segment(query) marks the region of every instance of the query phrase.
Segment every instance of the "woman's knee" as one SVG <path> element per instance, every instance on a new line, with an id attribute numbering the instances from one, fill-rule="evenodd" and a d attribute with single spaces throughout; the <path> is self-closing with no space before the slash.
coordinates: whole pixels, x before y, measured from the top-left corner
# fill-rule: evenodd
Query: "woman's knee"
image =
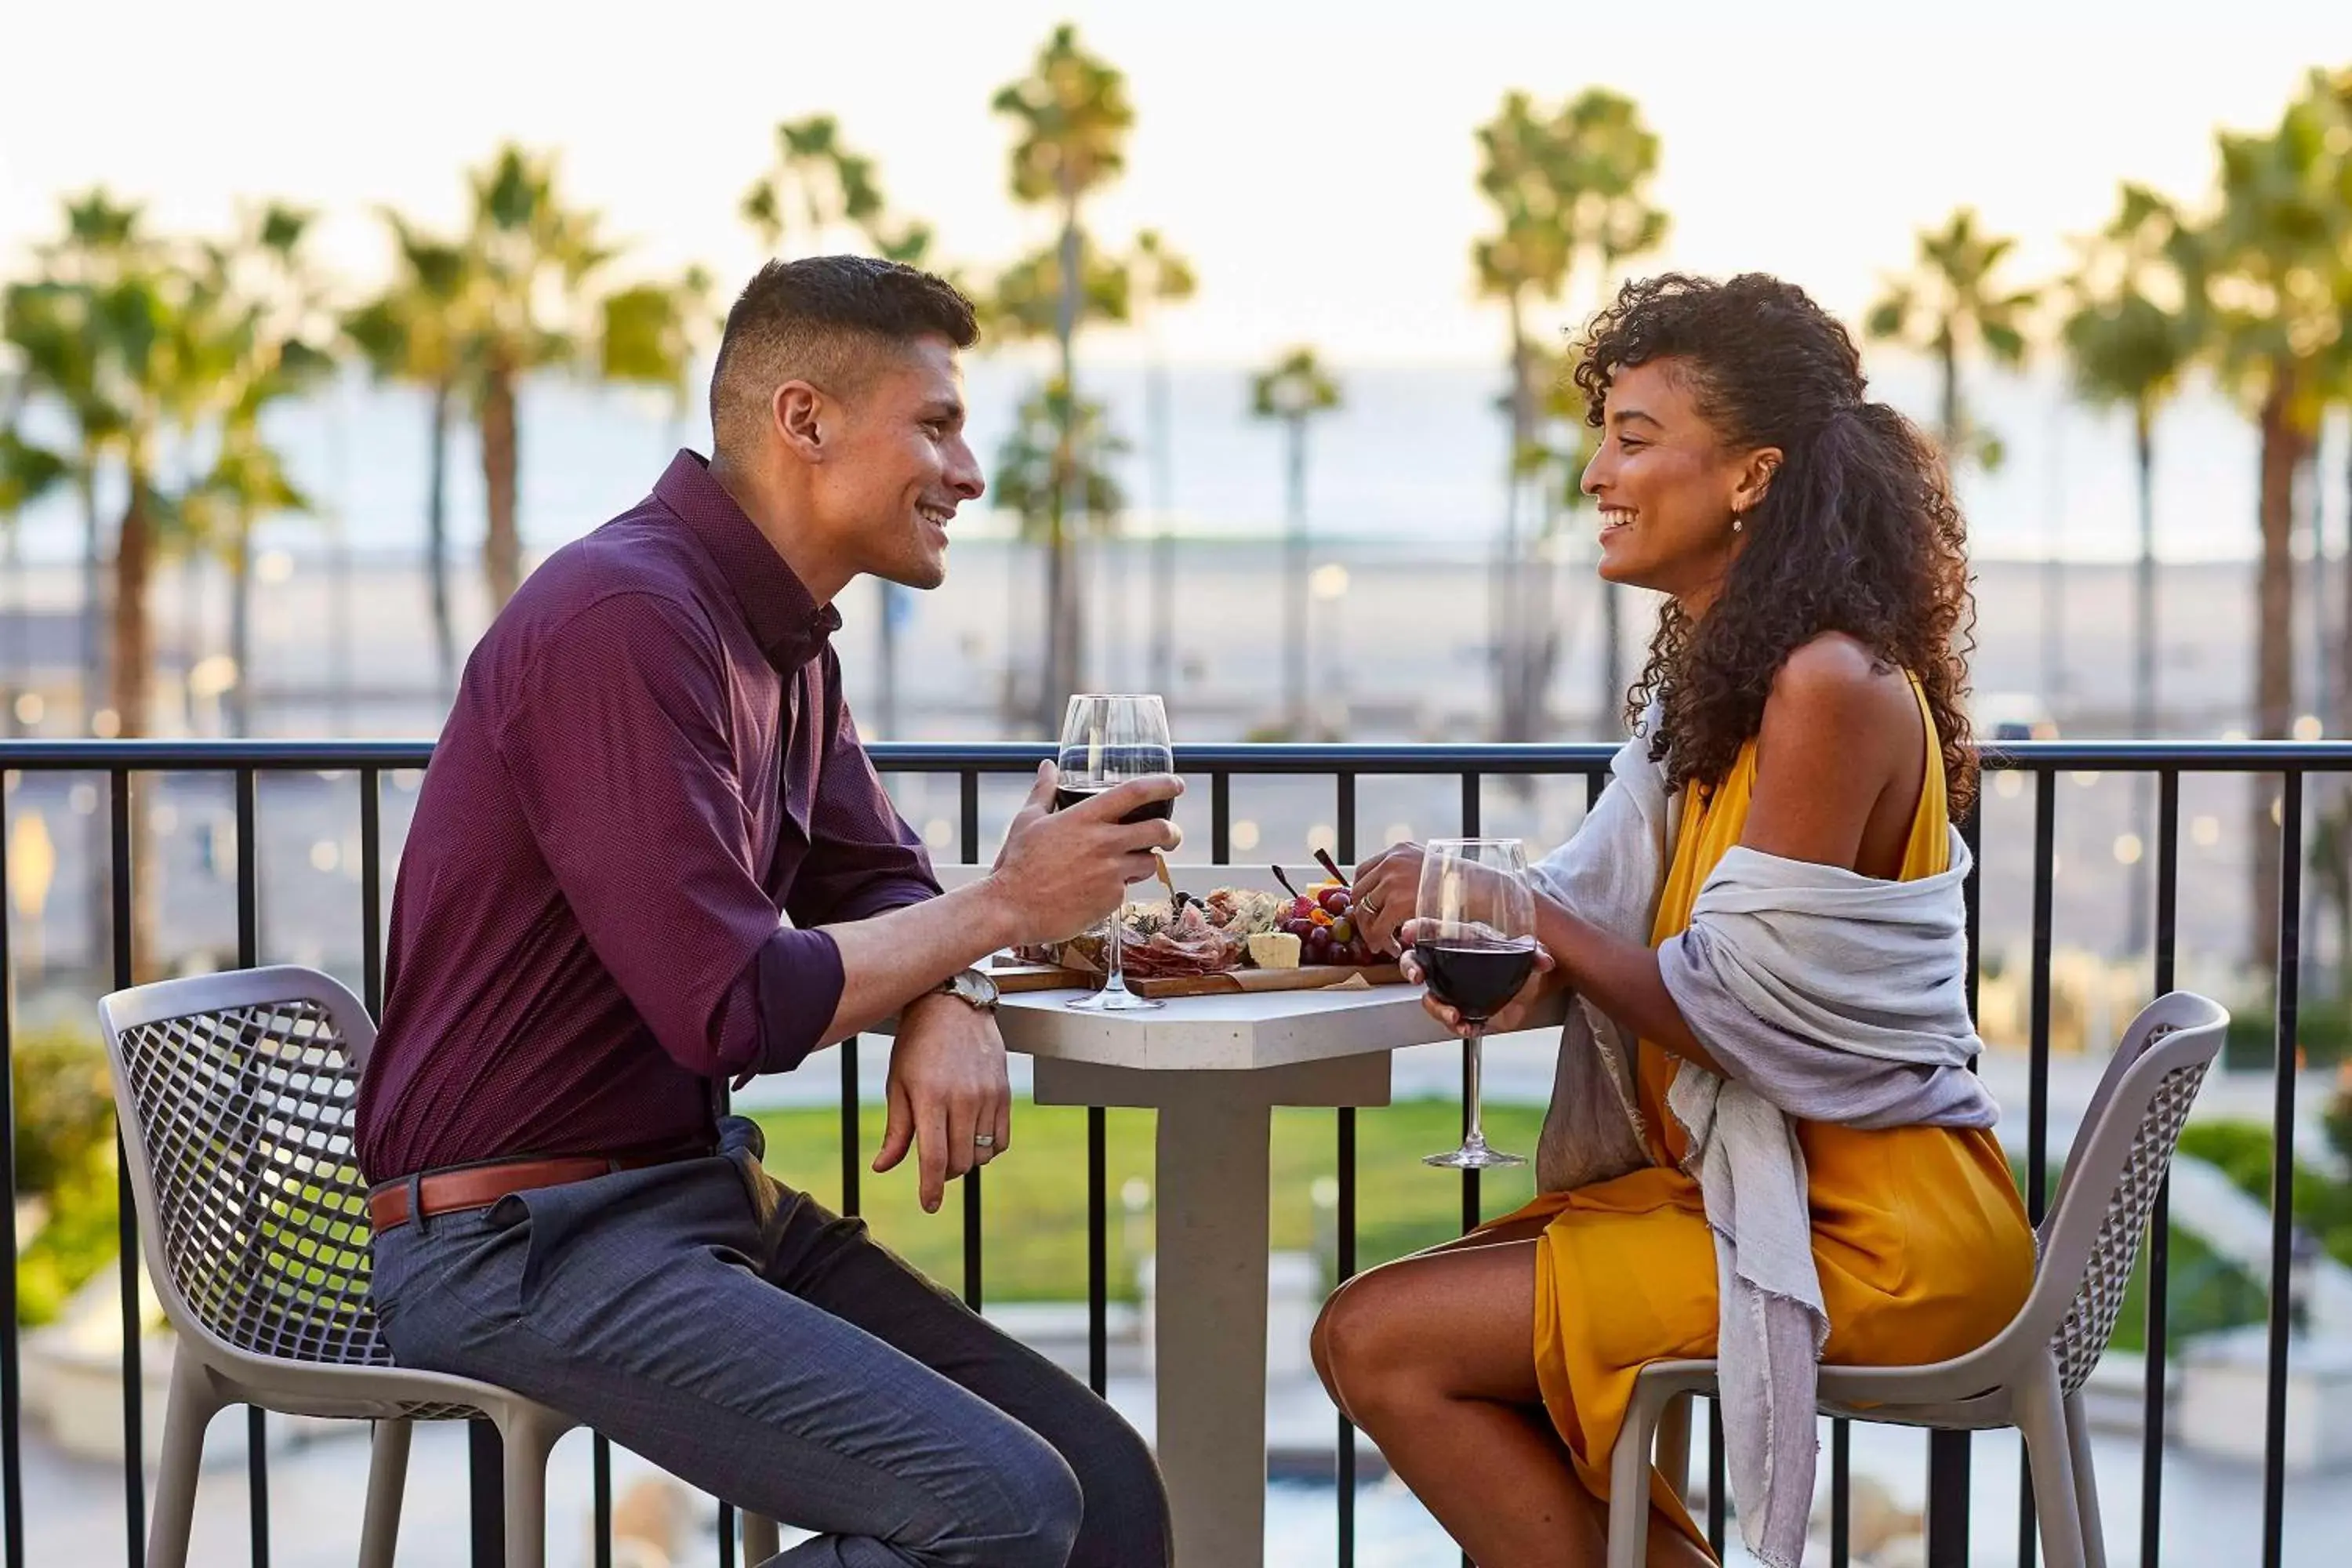
<path id="1" fill-rule="evenodd" d="M 1327 1388 L 1344 1414 L 1360 1424 L 1374 1418 L 1409 1389 L 1414 1360 L 1414 1336 L 1402 1319 L 1388 1282 L 1376 1271 L 1349 1282 L 1326 1301 L 1310 1339 L 1311 1354 Z"/>

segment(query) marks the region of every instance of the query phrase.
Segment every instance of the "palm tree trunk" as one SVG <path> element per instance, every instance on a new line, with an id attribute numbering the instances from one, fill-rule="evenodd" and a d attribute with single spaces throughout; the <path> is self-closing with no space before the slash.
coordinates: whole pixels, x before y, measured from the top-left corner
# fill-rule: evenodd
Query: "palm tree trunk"
<path id="1" fill-rule="evenodd" d="M 1080 402 L 1075 378 L 1075 342 L 1083 258 L 1075 192 L 1066 186 L 1058 258 L 1056 338 L 1063 399 L 1056 435 L 1055 474 L 1048 531 L 1046 658 L 1038 700 L 1038 723 L 1052 733 L 1058 721 L 1057 704 L 1082 685 L 1082 611 L 1072 560 L 1076 488 L 1082 481 L 1076 458 L 1076 427 Z"/>
<path id="2" fill-rule="evenodd" d="M 1618 715 L 1626 700 L 1627 679 L 1622 658 L 1622 598 L 1615 584 L 1596 578 L 1601 588 L 1601 675 L 1603 699 L 1600 726 L 1601 738 L 1612 738 L 1618 729 Z"/>
<path id="3" fill-rule="evenodd" d="M 2300 439 L 2291 419 L 2296 381 L 2292 367 L 2278 366 L 2260 411 L 2259 518 L 2262 543 L 2257 589 L 2257 650 L 2254 702 L 2257 738 L 2287 739 L 2293 717 L 2294 585 L 2294 479 L 2300 461 Z M 2279 787 L 2274 778 L 2256 775 L 2252 817 L 2253 879 L 2249 953 L 2258 972 L 2266 975 L 2276 966 L 2281 865 L 2278 828 L 2272 816 Z"/>
<path id="4" fill-rule="evenodd" d="M 1521 593 L 1517 580 L 1521 556 L 1521 458 L 1532 440 L 1534 416 L 1530 384 L 1531 348 L 1527 336 L 1521 295 L 1516 289 L 1507 298 L 1510 340 L 1508 403 L 1509 436 L 1506 464 L 1506 507 L 1502 534 L 1498 541 L 1492 593 L 1498 735 L 1505 741 L 1524 739 Z"/>
<path id="5" fill-rule="evenodd" d="M 1155 524 L 1150 551 L 1150 689 L 1165 693 L 1172 687 L 1174 671 L 1174 542 L 1171 525 L 1171 496 L 1167 369 L 1156 355 L 1146 380 L 1146 420 L 1152 460 L 1152 495 Z"/>
<path id="6" fill-rule="evenodd" d="M 2139 546 L 2135 575 L 2132 734 L 2138 740 L 2154 740 L 2157 728 L 2157 603 L 2158 572 L 2154 522 L 2153 449 L 2153 408 L 2144 399 L 2135 408 L 2134 440 Z M 2152 780 L 2143 773 L 2135 779 L 2134 828 L 2143 849 L 2128 872 L 2128 930 L 2134 941 L 2149 929 L 2153 844 Z"/>
<path id="7" fill-rule="evenodd" d="M 485 544 L 485 574 L 494 613 L 509 602 L 520 584 L 520 549 L 517 512 L 519 439 L 513 373 L 506 366 L 493 365 L 485 377 L 480 409 L 481 464 L 485 484 L 488 514 Z"/>
<path id="8" fill-rule="evenodd" d="M 1284 714 L 1289 740 L 1307 741 L 1307 541 L 1306 528 L 1306 422 L 1303 415 L 1292 414 L 1286 420 L 1286 508 L 1283 630 L 1284 639 Z"/>
<path id="9" fill-rule="evenodd" d="M 134 461 L 130 472 L 130 499 L 119 527 L 115 560 L 112 654 L 112 703 L 122 737 L 140 737 L 150 733 L 152 637 L 149 608 L 155 545 L 151 484 L 142 465 Z M 162 879 L 154 858 L 146 787 L 134 787 L 131 801 L 132 895 L 131 910 L 114 910 L 115 919 L 130 919 L 134 982 L 142 983 L 163 972 L 159 944 Z"/>
<path id="10" fill-rule="evenodd" d="M 78 693 L 82 730 L 88 731 L 100 694 L 108 686 L 100 626 L 104 615 L 103 531 L 96 494 L 97 452 L 86 443 L 76 479 L 84 514 L 83 598 L 80 626 L 81 683 Z"/>
<path id="11" fill-rule="evenodd" d="M 21 531 L 17 516 L 0 516 L 0 538 L 5 538 L 5 552 L 0 552 L 0 580 L 10 585 L 9 603 L 0 606 L 10 632 L 10 645 L 4 664 L 12 678 L 20 671 L 27 680 L 33 677 L 27 642 L 29 632 L 21 555 Z M 16 709 L 21 692 L 12 679 L 0 686 L 0 724 L 10 737 L 25 734 L 25 726 Z"/>
<path id="12" fill-rule="evenodd" d="M 230 732 L 241 736 L 251 734 L 252 716 L 251 609 L 252 526 L 250 518 L 239 516 L 230 560 L 231 587 L 229 637 L 229 653 L 235 677 L 227 689 Z"/>
<path id="13" fill-rule="evenodd" d="M 879 673 L 877 698 L 878 738 L 900 739 L 898 638 L 894 605 L 897 586 L 886 578 L 876 577 Z"/>
<path id="14" fill-rule="evenodd" d="M 426 520 L 428 586 L 441 698 L 446 703 L 454 698 L 457 676 L 456 640 L 451 605 L 447 547 L 446 480 L 449 416 L 453 388 L 446 379 L 436 382 L 432 390 L 428 447 L 428 489 Z"/>
<path id="15" fill-rule="evenodd" d="M 2345 591 L 2341 611 L 2343 619 L 2338 630 L 2338 654 L 2336 692 L 2338 710 L 2336 734 L 2352 736 L 2352 535 L 2347 535 L 2344 566 Z M 2352 526 L 2352 406 L 2348 406 L 2346 426 L 2346 457 L 2345 490 L 2347 510 L 2347 526 Z"/>
<path id="16" fill-rule="evenodd" d="M 147 598 L 152 577 L 154 543 L 150 485 L 145 474 L 134 468 L 131 476 L 131 496 L 119 527 L 115 560 L 110 697 L 120 736 L 142 737 L 149 732 L 152 641 Z"/>
<path id="17" fill-rule="evenodd" d="M 1944 322 L 1937 344 L 1939 365 L 1939 417 L 1942 443 L 1948 467 L 1956 473 L 1962 460 L 1961 446 L 1963 437 L 1960 410 L 1957 334 L 1950 321 Z"/>

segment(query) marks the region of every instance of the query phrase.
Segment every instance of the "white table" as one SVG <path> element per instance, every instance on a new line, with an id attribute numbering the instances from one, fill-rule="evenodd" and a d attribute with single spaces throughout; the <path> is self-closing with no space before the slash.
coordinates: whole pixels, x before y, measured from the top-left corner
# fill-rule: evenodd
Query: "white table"
<path id="1" fill-rule="evenodd" d="M 1272 1106 L 1364 1107 L 1389 1103 L 1391 1049 L 1446 1038 L 1422 1008 L 1419 987 L 1390 986 L 1364 989 L 1284 992 L 1171 1000 L 1159 1009 L 1122 1014 L 1074 1012 L 1063 1005 L 1077 992 L 1054 991 L 1006 995 L 998 1014 L 1007 1048 L 1034 1058 L 1034 1095 L 1038 1104 L 1150 1107 L 1157 1110 L 1157 1452 L 1171 1500 L 1179 1568 L 1256 1568 L 1264 1563 L 1270 1113 Z"/>

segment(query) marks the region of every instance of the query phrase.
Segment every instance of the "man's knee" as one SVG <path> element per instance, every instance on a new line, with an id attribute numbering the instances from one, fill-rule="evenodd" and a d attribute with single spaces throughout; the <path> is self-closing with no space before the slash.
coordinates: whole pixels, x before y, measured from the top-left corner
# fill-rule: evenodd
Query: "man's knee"
<path id="1" fill-rule="evenodd" d="M 1086 1502 L 1077 1474 L 1052 1445 L 1019 1423 L 1007 1420 L 1003 1436 L 992 1442 L 986 1458 L 997 1506 L 992 1518 L 970 1520 L 970 1537 L 937 1559 L 940 1568 L 1066 1568 L 1082 1525 Z"/>
<path id="2" fill-rule="evenodd" d="M 1149 1447 L 1132 1427 L 1108 1405 L 1100 1405 L 1074 1433 L 1056 1436 L 1078 1476 L 1084 1500 L 1084 1521 L 1069 1560 L 1071 1568 L 1166 1568 L 1172 1555 L 1171 1529 L 1163 1479 Z"/>

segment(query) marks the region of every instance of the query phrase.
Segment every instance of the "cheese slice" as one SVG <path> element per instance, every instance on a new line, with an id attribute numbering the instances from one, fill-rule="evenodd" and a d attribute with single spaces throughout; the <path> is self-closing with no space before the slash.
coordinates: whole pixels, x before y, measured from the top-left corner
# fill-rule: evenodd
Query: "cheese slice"
<path id="1" fill-rule="evenodd" d="M 1250 935 L 1246 940 L 1249 959 L 1255 966 L 1264 969 L 1293 969 L 1300 966 L 1302 945 L 1299 937 L 1283 932 L 1265 932 Z"/>

